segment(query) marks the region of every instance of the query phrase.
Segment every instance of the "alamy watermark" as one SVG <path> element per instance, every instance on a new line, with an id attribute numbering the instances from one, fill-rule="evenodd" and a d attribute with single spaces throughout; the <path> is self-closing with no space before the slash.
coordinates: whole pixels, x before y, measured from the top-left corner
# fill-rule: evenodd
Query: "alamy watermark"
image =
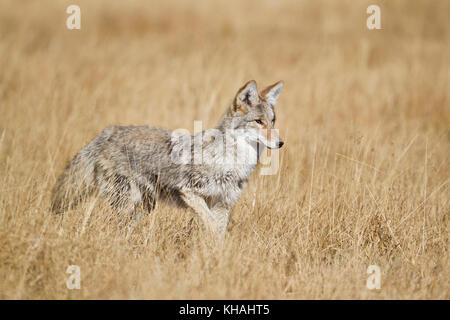
<path id="1" fill-rule="evenodd" d="M 66 27 L 70 30 L 75 30 L 73 29 L 80 30 L 81 28 L 81 10 L 79 6 L 73 4 L 66 7 L 66 13 L 70 15 L 66 20 Z M 377 30 L 381 29 L 381 10 L 379 6 L 374 4 L 367 7 L 366 13 L 371 15 L 366 19 L 366 25 L 369 30 L 377 29 Z"/>
<path id="2" fill-rule="evenodd" d="M 77 265 L 71 265 L 66 269 L 66 273 L 71 275 L 67 278 L 66 283 L 66 287 L 70 290 L 79 290 L 81 287 L 81 271 L 79 266 Z"/>
<path id="3" fill-rule="evenodd" d="M 79 6 L 77 5 L 69 5 L 66 10 L 66 13 L 70 15 L 69 16 L 66 20 L 66 26 L 69 30 L 73 30 L 75 29 L 80 30 L 81 28 L 81 10 Z"/>
<path id="4" fill-rule="evenodd" d="M 369 265 L 367 269 L 367 274 L 371 275 L 367 278 L 366 285 L 367 289 L 372 290 L 376 289 L 377 290 L 381 289 L 381 270 L 379 266 L 375 265 Z"/>
<path id="5" fill-rule="evenodd" d="M 377 5 L 371 5 L 367 7 L 366 13 L 371 15 L 367 18 L 366 23 L 366 25 L 369 30 L 380 29 L 381 29 L 381 11 L 379 6 Z"/>

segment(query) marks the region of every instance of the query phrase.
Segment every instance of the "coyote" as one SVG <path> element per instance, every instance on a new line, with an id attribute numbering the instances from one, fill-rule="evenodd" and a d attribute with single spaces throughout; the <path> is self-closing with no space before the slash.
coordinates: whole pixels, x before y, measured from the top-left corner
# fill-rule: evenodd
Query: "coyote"
<path id="1" fill-rule="evenodd" d="M 229 213 L 239 197 L 256 165 L 264 146 L 273 149 L 280 148 L 284 143 L 273 128 L 275 123 L 275 113 L 274 108 L 284 83 L 280 81 L 259 92 L 254 80 L 248 82 L 239 90 L 216 128 L 193 134 L 178 134 L 174 131 L 146 126 L 112 126 L 107 128 L 86 146 L 72 159 L 58 179 L 52 194 L 52 210 L 56 213 L 61 213 L 75 206 L 82 200 L 94 193 L 106 198 L 113 208 L 136 214 L 138 209 L 150 212 L 155 206 L 157 200 L 165 200 L 181 207 L 193 209 L 201 218 L 206 227 L 214 233 L 225 234 Z M 238 157 L 240 161 L 225 161 L 231 154 Z M 198 155 L 198 147 L 201 147 L 200 159 Z M 229 145 L 233 148 L 230 153 Z"/>

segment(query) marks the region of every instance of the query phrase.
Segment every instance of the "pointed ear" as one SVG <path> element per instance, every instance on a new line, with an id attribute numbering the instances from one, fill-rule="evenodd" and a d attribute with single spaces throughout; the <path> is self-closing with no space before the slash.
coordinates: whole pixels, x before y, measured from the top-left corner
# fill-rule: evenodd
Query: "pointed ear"
<path id="1" fill-rule="evenodd" d="M 273 105 L 275 105 L 281 93 L 281 89 L 282 89 L 284 85 L 284 81 L 279 81 L 274 84 L 264 89 L 261 93 L 262 98 L 263 98 L 268 102 Z"/>
<path id="2" fill-rule="evenodd" d="M 241 110 L 244 113 L 246 113 L 248 107 L 255 105 L 259 102 L 259 96 L 255 80 L 250 80 L 252 81 L 247 82 L 243 87 L 239 89 L 235 97 L 233 104 L 233 111 L 237 111 Z"/>

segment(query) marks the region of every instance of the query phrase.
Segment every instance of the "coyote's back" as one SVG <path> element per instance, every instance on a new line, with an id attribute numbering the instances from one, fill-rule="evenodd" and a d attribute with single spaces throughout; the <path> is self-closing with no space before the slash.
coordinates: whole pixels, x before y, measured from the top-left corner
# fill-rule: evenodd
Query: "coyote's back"
<path id="1" fill-rule="evenodd" d="M 75 206 L 83 199 L 95 193 L 105 196 L 109 199 L 111 205 L 118 209 L 132 209 L 132 196 L 136 197 L 141 193 L 148 194 L 149 185 L 154 183 L 156 173 L 151 174 L 144 164 L 167 163 L 168 152 L 164 152 L 170 144 L 170 131 L 162 129 L 143 126 L 113 126 L 106 129 L 75 156 L 58 179 L 52 194 L 52 210 L 57 213 L 61 213 Z M 141 201 L 146 200 L 144 205 L 150 206 L 149 199 L 137 199 Z"/>

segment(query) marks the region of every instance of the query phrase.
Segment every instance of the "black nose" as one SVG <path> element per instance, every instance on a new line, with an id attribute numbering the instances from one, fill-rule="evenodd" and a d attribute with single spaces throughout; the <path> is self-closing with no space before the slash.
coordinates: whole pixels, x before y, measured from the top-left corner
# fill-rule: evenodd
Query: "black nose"
<path id="1" fill-rule="evenodd" d="M 278 148 L 281 148 L 284 144 L 284 142 L 280 140 L 278 143 Z"/>

